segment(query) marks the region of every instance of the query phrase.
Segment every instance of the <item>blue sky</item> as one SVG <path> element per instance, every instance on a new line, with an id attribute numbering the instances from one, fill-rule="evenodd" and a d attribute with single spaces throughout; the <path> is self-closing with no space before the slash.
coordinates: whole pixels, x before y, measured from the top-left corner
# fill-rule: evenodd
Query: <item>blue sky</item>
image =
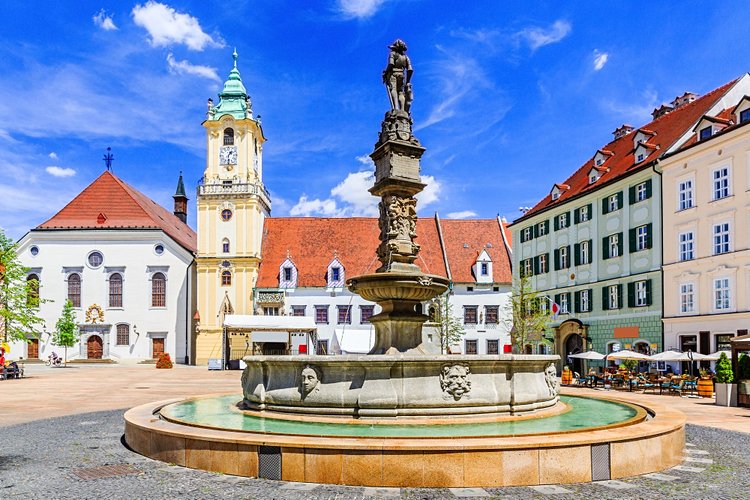
<path id="1" fill-rule="evenodd" d="M 205 134 L 202 125 L 207 97 L 215 97 L 231 66 L 231 49 L 237 47 L 241 74 L 268 139 L 264 149 L 264 180 L 273 197 L 273 215 L 374 215 L 376 200 L 363 190 L 372 182 L 366 156 L 371 152 L 388 100 L 380 79 L 389 44 L 398 36 L 406 41 L 415 71 L 413 112 L 418 139 L 428 148 L 421 165 L 430 186 L 420 201 L 421 215 L 517 218 L 520 206 L 531 206 L 611 139 L 611 132 L 624 121 L 636 126 L 649 122 L 652 109 L 687 90 L 702 94 L 750 70 L 743 2 L 470 2 L 411 0 L 236 1 L 232 2 L 170 1 L 82 2 L 0 2 L 0 213 L 0 226 L 15 238 L 47 219 L 104 170 L 103 153 L 112 146 L 115 173 L 169 208 L 180 169 L 184 172 L 191 199 L 189 222 L 195 227 L 195 186 L 205 167 Z"/>

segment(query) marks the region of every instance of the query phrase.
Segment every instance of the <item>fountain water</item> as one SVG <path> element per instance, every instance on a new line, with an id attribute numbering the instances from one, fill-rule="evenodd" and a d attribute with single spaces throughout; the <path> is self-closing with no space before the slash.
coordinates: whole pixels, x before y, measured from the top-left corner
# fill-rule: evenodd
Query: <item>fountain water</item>
<path id="1" fill-rule="evenodd" d="M 431 344 L 422 342 L 422 324 L 428 319 L 415 306 L 447 291 L 449 283 L 444 277 L 424 274 L 415 262 L 420 248 L 416 240 L 416 195 L 425 187 L 420 178 L 420 160 L 424 149 L 411 131 L 412 69 L 403 41 L 391 45 L 388 65 L 382 75 L 392 107 L 386 114 L 372 157 L 376 168 L 372 194 L 380 197 L 380 243 L 376 251 L 381 265 L 374 273 L 349 279 L 348 289 L 381 306 L 381 312 L 370 319 L 376 329 L 373 350 L 364 356 L 247 356 L 241 381 L 243 396 L 219 395 L 152 403 L 126 412 L 126 441 L 133 449 L 149 457 L 181 465 L 231 474 L 285 480 L 373 486 L 498 486 L 576 482 L 616 478 L 661 470 L 679 463 L 684 443 L 684 415 L 667 408 L 638 406 L 592 398 L 563 397 L 561 401 L 555 367 L 558 356 L 524 355 L 440 355 Z"/>

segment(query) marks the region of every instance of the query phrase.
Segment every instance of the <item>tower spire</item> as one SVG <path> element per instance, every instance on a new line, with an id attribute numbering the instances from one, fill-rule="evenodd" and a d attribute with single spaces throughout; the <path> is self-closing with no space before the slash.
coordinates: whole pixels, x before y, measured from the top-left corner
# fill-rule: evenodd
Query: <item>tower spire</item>
<path id="1" fill-rule="evenodd" d="M 107 171 L 111 171 L 112 169 L 112 162 L 114 161 L 114 157 L 112 153 L 111 152 L 111 147 L 107 147 L 106 151 L 107 151 L 103 158 Z"/>
<path id="2" fill-rule="evenodd" d="M 175 194 L 173 195 L 174 203 L 174 209 L 173 213 L 184 223 L 186 223 L 187 217 L 187 206 L 188 198 L 186 194 L 183 180 L 182 171 L 180 171 L 178 182 Z"/>

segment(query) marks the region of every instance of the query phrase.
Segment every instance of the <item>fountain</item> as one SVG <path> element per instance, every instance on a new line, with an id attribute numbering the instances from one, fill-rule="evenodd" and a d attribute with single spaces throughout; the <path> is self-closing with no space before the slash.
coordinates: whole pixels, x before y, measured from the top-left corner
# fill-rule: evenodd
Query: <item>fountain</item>
<path id="1" fill-rule="evenodd" d="M 369 193 L 379 197 L 380 243 L 376 251 L 381 266 L 373 273 L 348 279 L 348 289 L 379 305 L 382 311 L 371 318 L 376 338 L 370 354 L 358 356 L 247 356 L 241 380 L 243 394 L 202 397 L 144 405 L 126 413 L 126 440 L 133 449 L 147 456 L 187 466 L 233 474 L 298 481 L 377 486 L 490 486 L 576 482 L 607 479 L 660 470 L 679 462 L 684 442 L 684 416 L 665 408 L 654 409 L 596 398 L 560 397 L 554 355 L 441 355 L 432 344 L 423 342 L 422 325 L 428 318 L 416 310 L 419 304 L 448 291 L 448 279 L 424 273 L 415 262 L 418 254 L 416 195 L 425 188 L 420 176 L 420 158 L 425 150 L 412 132 L 412 67 L 403 40 L 391 44 L 388 64 L 383 75 L 391 106 L 384 119 L 373 154 L 375 182 Z"/>

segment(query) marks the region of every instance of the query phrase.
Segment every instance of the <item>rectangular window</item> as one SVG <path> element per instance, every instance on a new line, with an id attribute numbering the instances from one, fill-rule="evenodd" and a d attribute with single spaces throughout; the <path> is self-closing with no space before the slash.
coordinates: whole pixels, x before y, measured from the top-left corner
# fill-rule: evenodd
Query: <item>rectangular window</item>
<path id="1" fill-rule="evenodd" d="M 694 283 L 685 283 L 680 285 L 680 313 L 689 313 L 694 312 L 695 303 L 694 288 Z"/>
<path id="2" fill-rule="evenodd" d="M 336 282 L 340 281 L 340 268 L 338 267 L 335 267 L 331 268 L 331 280 L 332 282 Z"/>
<path id="3" fill-rule="evenodd" d="M 481 263 L 481 275 L 483 276 L 487 276 L 488 274 L 488 264 L 486 263 Z"/>
<path id="4" fill-rule="evenodd" d="M 579 306 L 580 312 L 590 312 L 590 290 L 581 290 L 579 293 Z"/>
<path id="5" fill-rule="evenodd" d="M 542 314 L 547 314 L 548 312 L 548 301 L 547 297 L 543 296 L 538 298 L 537 303 L 538 311 Z"/>
<path id="6" fill-rule="evenodd" d="M 750 121 L 750 108 L 749 108 L 740 112 L 740 123 L 744 123 L 748 121 Z"/>
<path id="7" fill-rule="evenodd" d="M 693 207 L 693 180 L 686 180 L 679 183 L 678 189 L 679 203 L 679 210 L 685 210 Z"/>
<path id="8" fill-rule="evenodd" d="M 691 230 L 687 232 L 681 233 L 679 235 L 679 260 L 681 261 L 694 260 L 694 234 Z"/>
<path id="9" fill-rule="evenodd" d="M 636 160 L 638 163 L 642 162 L 644 159 L 644 155 L 643 153 L 639 153 Z"/>
<path id="10" fill-rule="evenodd" d="M 538 270 L 539 274 L 543 274 L 548 272 L 548 261 L 547 263 L 548 257 L 547 259 L 548 254 L 541 254 L 539 257 L 539 268 Z"/>
<path id="11" fill-rule="evenodd" d="M 730 307 L 730 295 L 729 278 L 720 278 L 714 280 L 714 306 L 716 310 L 728 310 Z"/>
<path id="12" fill-rule="evenodd" d="M 730 341 L 734 336 L 734 334 L 717 334 L 715 337 L 716 351 L 731 351 L 731 345 Z"/>
<path id="13" fill-rule="evenodd" d="M 116 326 L 116 344 L 121 346 L 125 345 L 129 345 L 129 325 L 121 324 Z"/>
<path id="14" fill-rule="evenodd" d="M 465 340 L 466 354 L 469 355 L 474 355 L 478 354 L 478 341 L 476 340 Z"/>
<path id="15" fill-rule="evenodd" d="M 360 306 L 360 319 L 361 317 L 360 324 L 370 323 L 370 318 L 374 315 L 374 306 Z"/>
<path id="16" fill-rule="evenodd" d="M 635 188 L 635 201 L 638 202 L 646 200 L 648 198 L 647 193 L 647 187 L 645 181 L 644 183 L 638 184 Z"/>
<path id="17" fill-rule="evenodd" d="M 315 307 L 315 320 L 317 324 L 328 324 L 328 305 L 319 305 Z"/>
<path id="18" fill-rule="evenodd" d="M 477 324 L 477 312 L 478 306 L 464 306 L 464 324 Z"/>
<path id="19" fill-rule="evenodd" d="M 715 255 L 730 252 L 730 241 L 729 222 L 725 223 L 715 224 L 713 227 L 713 254 Z"/>
<path id="20" fill-rule="evenodd" d="M 712 128 L 713 127 L 709 126 L 700 130 L 699 135 L 700 140 L 704 140 L 712 136 Z"/>
<path id="21" fill-rule="evenodd" d="M 579 245 L 580 264 L 589 264 L 591 261 L 590 245 L 589 241 L 582 241 Z"/>
<path id="22" fill-rule="evenodd" d="M 636 246 L 635 250 L 640 251 L 649 248 L 649 242 L 648 225 L 636 228 Z"/>
<path id="23" fill-rule="evenodd" d="M 559 298 L 560 314 L 565 314 L 569 313 L 568 295 L 567 293 L 563 293 L 559 295 Z"/>
<path id="24" fill-rule="evenodd" d="M 525 259 L 523 262 L 523 270 L 524 276 L 532 276 L 533 274 L 532 268 L 533 264 L 532 259 Z"/>
<path id="25" fill-rule="evenodd" d="M 523 229 L 522 234 L 522 240 L 523 242 L 531 240 L 533 238 L 532 233 L 532 229 L 531 227 L 527 227 Z"/>
<path id="26" fill-rule="evenodd" d="M 648 305 L 647 292 L 647 281 L 639 281 L 635 283 L 635 306 L 640 307 Z"/>
<path id="27" fill-rule="evenodd" d="M 316 354 L 319 355 L 327 355 L 328 353 L 328 340 L 317 340 L 316 345 Z"/>
<path id="28" fill-rule="evenodd" d="M 293 305 L 292 307 L 291 305 L 292 312 L 292 316 L 305 316 L 306 308 L 306 306 L 302 305 Z"/>
<path id="29" fill-rule="evenodd" d="M 485 324 L 498 324 L 499 320 L 499 306 L 485 306 Z"/>
<path id="30" fill-rule="evenodd" d="M 559 269 L 566 269 L 570 267 L 569 256 L 569 247 L 565 246 L 558 249 L 559 255 Z"/>
<path id="31" fill-rule="evenodd" d="M 619 208 L 618 196 L 619 195 L 615 194 L 608 197 L 608 212 L 612 212 L 618 210 Z"/>
<path id="32" fill-rule="evenodd" d="M 288 282 L 292 280 L 292 268 L 288 267 L 284 267 L 283 269 L 284 273 L 284 281 L 286 281 Z"/>
<path id="33" fill-rule="evenodd" d="M 277 307 L 263 307 L 263 315 L 266 316 L 278 316 L 279 314 L 279 308 Z"/>
<path id="34" fill-rule="evenodd" d="M 499 354 L 499 340 L 487 340 L 487 354 L 490 355 L 495 355 Z"/>
<path id="35" fill-rule="evenodd" d="M 608 237 L 608 241 L 609 255 L 611 257 L 617 257 L 620 255 L 619 250 L 620 247 L 619 242 L 619 234 L 613 234 Z"/>
<path id="36" fill-rule="evenodd" d="M 338 314 L 337 319 L 337 324 L 351 324 L 351 305 L 337 305 Z"/>
<path id="37" fill-rule="evenodd" d="M 569 216 L 568 211 L 564 213 L 559 215 L 555 217 L 555 230 L 563 229 L 568 227 L 569 225 Z"/>
<path id="38" fill-rule="evenodd" d="M 547 232 L 548 226 L 547 221 L 546 221 L 539 223 L 537 226 L 537 235 L 539 236 L 543 236 L 547 234 Z"/>
<path id="39" fill-rule="evenodd" d="M 730 196 L 729 179 L 729 167 L 723 167 L 713 171 L 713 199 L 715 200 Z"/>
<path id="40" fill-rule="evenodd" d="M 618 309 L 620 306 L 619 287 L 616 285 L 612 285 L 608 287 L 608 309 Z"/>
<path id="41" fill-rule="evenodd" d="M 588 205 L 579 208 L 579 221 L 582 222 L 588 221 L 590 216 L 589 210 L 589 206 Z"/>

